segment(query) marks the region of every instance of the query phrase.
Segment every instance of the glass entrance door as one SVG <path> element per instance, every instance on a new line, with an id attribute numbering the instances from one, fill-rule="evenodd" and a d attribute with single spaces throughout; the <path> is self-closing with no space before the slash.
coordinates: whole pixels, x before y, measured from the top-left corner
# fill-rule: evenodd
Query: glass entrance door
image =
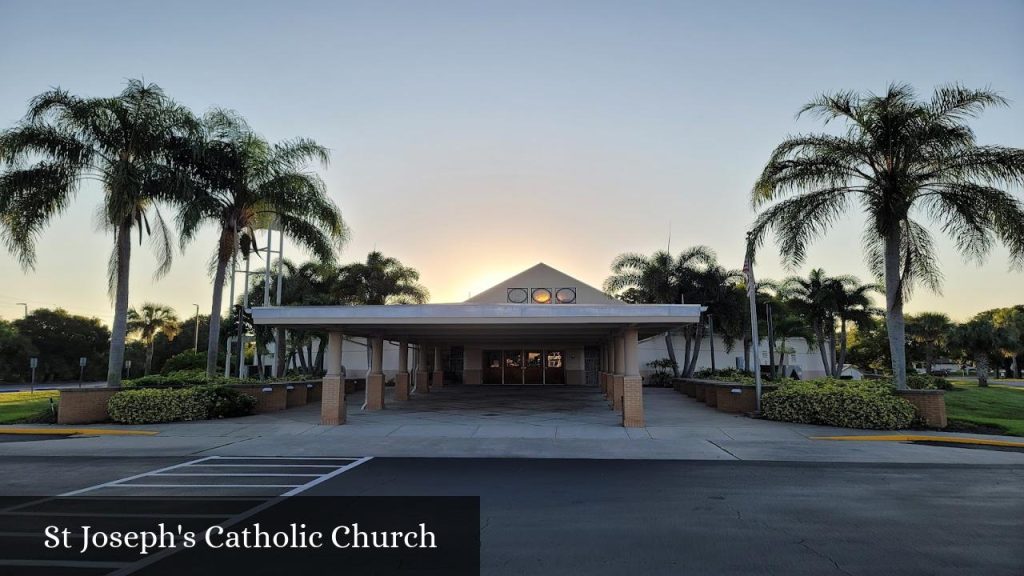
<path id="1" fill-rule="evenodd" d="M 503 384 L 502 355 L 502 350 L 485 350 L 483 353 L 483 361 L 482 378 L 481 382 L 484 384 Z"/>
<path id="2" fill-rule="evenodd" d="M 546 352 L 545 365 L 545 384 L 565 384 L 566 382 L 564 359 L 565 355 L 565 351 L 558 351 L 550 350 Z"/>
<path id="3" fill-rule="evenodd" d="M 504 384 L 523 384 L 523 355 L 522 351 L 516 350 L 506 350 L 504 353 Z"/>
<path id="4" fill-rule="evenodd" d="M 540 351 L 528 351 L 525 352 L 525 362 L 523 372 L 523 382 L 526 384 L 544 384 L 544 354 Z"/>

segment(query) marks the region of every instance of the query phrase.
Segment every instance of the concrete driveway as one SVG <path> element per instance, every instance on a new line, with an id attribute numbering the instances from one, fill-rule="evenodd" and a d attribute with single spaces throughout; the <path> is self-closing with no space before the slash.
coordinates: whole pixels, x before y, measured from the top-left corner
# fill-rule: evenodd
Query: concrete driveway
<path id="1" fill-rule="evenodd" d="M 188 456 L 193 454 L 235 456 L 331 456 L 339 453 L 397 457 L 725 460 L 971 464 L 1024 464 L 1024 453 L 890 442 L 840 442 L 814 439 L 823 436 L 843 436 L 873 432 L 767 421 L 719 412 L 670 389 L 645 389 L 646 428 L 625 429 L 596 388 L 492 388 L 451 386 L 398 403 L 388 396 L 385 411 L 361 411 L 362 393 L 348 396 L 348 423 L 340 426 L 320 426 L 318 403 L 279 412 L 232 419 L 130 427 L 160 432 L 150 437 L 101 436 L 0 444 L 0 455 L 81 456 Z M 941 436 L 968 436 L 963 434 L 937 433 Z"/>

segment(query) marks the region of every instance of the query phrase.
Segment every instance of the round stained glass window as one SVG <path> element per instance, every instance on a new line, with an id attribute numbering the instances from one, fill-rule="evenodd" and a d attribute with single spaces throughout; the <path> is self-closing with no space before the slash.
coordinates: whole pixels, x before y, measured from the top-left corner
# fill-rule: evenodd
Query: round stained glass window
<path id="1" fill-rule="evenodd" d="M 515 303 L 519 304 L 527 302 L 528 295 L 526 289 L 522 288 L 509 288 L 507 292 L 507 301 L 510 303 Z"/>
<path id="2" fill-rule="evenodd" d="M 551 290 L 544 288 L 537 288 L 532 290 L 532 299 L 534 303 L 542 304 L 546 304 L 551 302 L 552 297 Z"/>
<path id="3" fill-rule="evenodd" d="M 575 302 L 576 298 L 576 293 L 575 289 L 571 288 L 562 288 L 557 291 L 555 296 L 558 303 L 563 304 L 570 304 Z"/>

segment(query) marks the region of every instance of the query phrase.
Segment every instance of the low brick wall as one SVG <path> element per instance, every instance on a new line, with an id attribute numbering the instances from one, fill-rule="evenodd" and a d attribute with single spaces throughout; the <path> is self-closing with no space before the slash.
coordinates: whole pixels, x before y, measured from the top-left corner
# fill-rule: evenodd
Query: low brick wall
<path id="1" fill-rule="evenodd" d="M 732 413 L 753 413 L 757 411 L 757 403 L 756 388 L 753 386 L 746 386 L 730 383 L 722 383 L 714 387 L 717 397 L 717 407 L 720 411 Z M 762 395 L 768 392 L 776 389 L 776 386 L 768 386 L 762 385 Z"/>
<path id="2" fill-rule="evenodd" d="M 693 397 L 699 402 L 705 402 L 705 383 L 701 381 L 693 381 L 694 391 Z"/>
<path id="3" fill-rule="evenodd" d="M 96 423 L 109 421 L 109 415 L 107 405 L 112 395 L 122 390 L 118 388 L 92 388 L 90 389 L 65 389 L 60 392 L 57 416 L 57 423 L 63 425 Z"/>
<path id="4" fill-rule="evenodd" d="M 256 414 L 283 410 L 287 408 L 287 383 L 276 383 L 274 384 L 252 385 L 233 385 L 232 387 L 255 398 L 257 402 L 255 410 Z"/>
<path id="5" fill-rule="evenodd" d="M 322 397 L 322 380 L 318 381 L 306 383 L 307 389 L 307 403 L 309 403 L 321 401 Z"/>
<path id="6" fill-rule="evenodd" d="M 946 408 L 943 390 L 897 390 L 896 394 L 913 404 L 921 421 L 926 427 L 940 429 L 945 428 L 947 424 Z"/>
<path id="7" fill-rule="evenodd" d="M 286 385 L 286 407 L 289 408 L 306 405 L 308 400 L 308 390 L 305 384 L 301 383 L 294 383 Z"/>
<path id="8" fill-rule="evenodd" d="M 703 385 L 704 391 L 704 403 L 710 407 L 717 407 L 717 393 L 716 389 L 718 385 L 717 383 L 706 383 Z"/>

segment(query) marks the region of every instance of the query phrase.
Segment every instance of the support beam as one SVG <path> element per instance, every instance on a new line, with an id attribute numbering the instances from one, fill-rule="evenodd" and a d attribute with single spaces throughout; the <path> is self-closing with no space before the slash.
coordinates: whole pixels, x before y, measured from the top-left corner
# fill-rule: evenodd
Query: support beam
<path id="1" fill-rule="evenodd" d="M 623 377 L 622 394 L 623 427 L 644 427 L 643 389 L 641 377 L 639 371 L 638 346 L 638 336 L 636 328 L 627 328 L 623 333 L 625 368 L 625 373 Z"/>
<path id="2" fill-rule="evenodd" d="M 415 388 L 416 394 L 425 394 L 429 393 L 430 389 L 428 366 L 428 348 L 420 344 L 416 351 L 416 361 Z"/>
<path id="3" fill-rule="evenodd" d="M 323 377 L 321 407 L 321 425 L 340 425 L 346 423 L 345 381 L 341 372 L 342 364 L 342 358 L 343 336 L 341 332 L 335 331 L 329 333 L 327 347 L 325 353 L 325 376 Z"/>
<path id="4" fill-rule="evenodd" d="M 434 348 L 434 356 L 433 367 L 434 371 L 431 386 L 438 388 L 442 388 L 444 385 L 444 373 L 442 365 L 441 348 L 438 346 Z"/>
<path id="5" fill-rule="evenodd" d="M 409 399 L 410 379 L 410 375 L 408 367 L 408 340 L 404 337 L 399 340 L 399 347 L 398 372 L 395 379 L 395 394 L 394 396 L 396 401 L 405 401 Z"/>
<path id="6" fill-rule="evenodd" d="M 620 334 L 615 336 L 614 342 L 615 358 L 614 374 L 612 378 L 612 396 L 610 404 L 613 409 L 620 412 L 622 411 L 623 379 L 625 375 L 625 345 L 623 336 Z"/>
<path id="7" fill-rule="evenodd" d="M 366 410 L 380 410 L 384 408 L 384 386 L 385 380 L 382 368 L 383 366 L 383 348 L 384 342 L 382 336 L 375 336 L 367 340 L 371 347 L 371 368 L 370 373 L 367 378 L 366 391 Z"/>

